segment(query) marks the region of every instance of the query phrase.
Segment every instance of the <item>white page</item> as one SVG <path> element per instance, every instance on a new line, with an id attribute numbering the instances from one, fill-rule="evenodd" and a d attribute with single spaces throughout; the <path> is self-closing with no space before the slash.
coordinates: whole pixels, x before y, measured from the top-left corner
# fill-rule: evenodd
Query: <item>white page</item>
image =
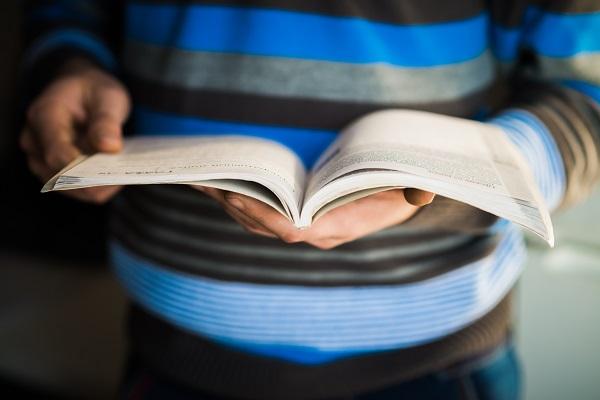
<path id="1" fill-rule="evenodd" d="M 223 179 L 252 181 L 264 185 L 289 204 L 290 211 L 297 214 L 304 192 L 306 172 L 299 158 L 290 150 L 278 143 L 260 138 L 239 136 L 181 137 L 138 137 L 126 139 L 123 151 L 117 154 L 96 154 L 63 171 L 45 186 L 45 190 L 60 190 L 100 185 L 119 184 L 185 183 Z"/>
<path id="2" fill-rule="evenodd" d="M 519 152 L 499 128 L 478 122 L 419 111 L 397 110 L 385 110 L 368 115 L 346 129 L 315 165 L 304 204 L 310 203 L 326 185 L 341 176 L 360 170 L 393 170 L 407 173 L 443 184 L 442 188 L 459 188 L 464 198 L 474 198 L 483 192 L 505 201 L 494 201 L 496 213 L 506 215 L 508 210 L 519 213 L 516 217 L 531 229 L 541 224 L 545 229 L 536 232 L 549 242 L 553 244 L 553 234 L 549 214 L 534 183 L 529 168 Z"/>

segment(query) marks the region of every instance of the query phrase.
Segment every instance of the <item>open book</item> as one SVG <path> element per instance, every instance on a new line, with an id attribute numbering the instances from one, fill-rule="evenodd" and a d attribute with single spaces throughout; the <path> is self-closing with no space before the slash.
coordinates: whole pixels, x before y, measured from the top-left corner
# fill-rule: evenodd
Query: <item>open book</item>
<path id="1" fill-rule="evenodd" d="M 281 144 L 256 137 L 225 135 L 186 137 L 137 137 L 126 139 L 123 152 L 116 154 L 98 154 L 78 158 L 49 181 L 41 191 L 62 190 L 104 185 L 153 184 L 190 184 L 207 186 L 240 193 L 263 201 L 287 217 L 299 228 L 304 228 L 329 210 L 362 197 L 393 188 L 418 188 L 460 201 L 514 222 L 534 232 L 553 246 L 554 238 L 549 214 L 523 157 L 500 129 L 488 124 L 419 111 L 385 110 L 367 115 L 345 129 L 321 156 L 312 169 L 308 172 L 296 154 Z"/>

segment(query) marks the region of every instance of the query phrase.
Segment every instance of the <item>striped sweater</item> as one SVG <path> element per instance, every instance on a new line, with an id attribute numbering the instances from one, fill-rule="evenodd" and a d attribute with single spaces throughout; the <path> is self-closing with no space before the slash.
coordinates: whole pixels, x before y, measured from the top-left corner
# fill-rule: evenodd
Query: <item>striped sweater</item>
<path id="1" fill-rule="evenodd" d="M 24 61 L 33 91 L 42 89 L 63 59 L 80 55 L 123 77 L 135 100 L 128 134 L 240 134 L 267 137 L 292 148 L 309 167 L 343 127 L 370 111 L 388 108 L 410 108 L 480 120 L 499 125 L 525 155 L 550 209 L 569 206 L 589 194 L 599 176 L 600 122 L 600 1 L 465 0 L 449 2 L 431 0 L 379 1 L 358 0 L 85 1 L 31 1 L 28 9 L 30 45 Z M 490 349 L 504 339 L 510 327 L 509 294 L 522 269 L 525 251 L 519 230 L 483 211 L 440 197 L 407 222 L 328 251 L 251 235 L 238 226 L 210 199 L 186 187 L 152 186 L 125 189 L 114 203 L 110 249 L 115 272 L 133 301 L 129 324 L 133 350 L 150 366 L 179 382 L 213 392 L 255 398 L 315 398 L 356 393 L 434 370 Z"/>

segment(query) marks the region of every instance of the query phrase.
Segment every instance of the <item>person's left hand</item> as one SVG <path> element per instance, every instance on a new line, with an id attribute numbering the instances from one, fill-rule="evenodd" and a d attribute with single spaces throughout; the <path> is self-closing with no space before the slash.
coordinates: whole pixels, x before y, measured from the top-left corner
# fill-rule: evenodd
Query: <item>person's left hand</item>
<path id="1" fill-rule="evenodd" d="M 403 222 L 413 216 L 421 206 L 431 203 L 435 195 L 429 192 L 415 189 L 398 189 L 381 192 L 352 202 L 331 210 L 314 222 L 310 228 L 303 230 L 296 228 L 289 220 L 267 204 L 244 195 L 212 188 L 195 186 L 195 188 L 205 193 L 220 203 L 228 213 L 248 231 L 256 234 L 280 239 L 288 243 L 304 242 L 321 249 L 329 249 L 354 240 L 372 233 Z"/>

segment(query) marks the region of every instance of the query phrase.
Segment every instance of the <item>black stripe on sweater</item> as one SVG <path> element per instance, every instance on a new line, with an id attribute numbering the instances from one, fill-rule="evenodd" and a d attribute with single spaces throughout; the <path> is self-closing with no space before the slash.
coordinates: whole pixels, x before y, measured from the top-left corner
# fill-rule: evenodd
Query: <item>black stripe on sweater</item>
<path id="1" fill-rule="evenodd" d="M 190 5 L 195 4 L 218 5 L 228 6 L 260 8 L 289 11 L 310 13 L 341 17 L 360 18 L 380 22 L 395 24 L 419 24 L 440 23 L 465 19 L 476 16 L 483 11 L 483 2 L 476 0 L 445 1 L 433 0 L 355 0 L 351 1 L 345 0 L 288 0 L 284 1 L 274 0 L 186 0 L 182 1 L 156 0 L 147 0 L 143 3 Z"/>
<path id="2" fill-rule="evenodd" d="M 211 119 L 253 124 L 291 126 L 301 128 L 335 130 L 341 129 L 354 120 L 371 112 L 387 108 L 396 108 L 413 109 L 460 117 L 471 117 L 488 102 L 489 88 L 484 88 L 459 100 L 422 104 L 380 104 L 331 101 L 301 98 L 289 98 L 210 90 L 189 90 L 131 77 L 129 82 L 136 104 L 145 106 L 157 111 Z"/>
<path id="3" fill-rule="evenodd" d="M 291 245 L 241 232 L 225 244 L 215 238 L 214 232 L 200 229 L 194 233 L 181 231 L 180 220 L 157 220 L 155 216 L 139 210 L 147 207 L 134 207 L 125 201 L 115 203 L 115 213 L 111 225 L 114 236 L 124 245 L 141 256 L 153 262 L 185 272 L 219 279 L 265 283 L 281 283 L 326 286 L 334 286 L 354 284 L 381 284 L 414 282 L 440 275 L 486 256 L 497 246 L 497 237 L 484 235 L 476 236 L 460 235 L 426 241 L 422 235 L 416 234 L 421 240 L 416 242 L 403 235 L 396 236 L 397 243 L 393 243 L 394 235 L 380 239 L 359 240 L 331 251 L 323 251 L 303 245 Z M 215 213 L 215 209 L 209 208 L 203 214 Z M 269 246 L 264 246 L 265 240 L 270 240 Z M 220 229 L 217 222 L 213 230 Z M 423 246 L 423 251 L 414 248 Z M 195 216 L 190 211 L 190 219 Z M 177 204 L 178 211 L 183 208 Z"/>

